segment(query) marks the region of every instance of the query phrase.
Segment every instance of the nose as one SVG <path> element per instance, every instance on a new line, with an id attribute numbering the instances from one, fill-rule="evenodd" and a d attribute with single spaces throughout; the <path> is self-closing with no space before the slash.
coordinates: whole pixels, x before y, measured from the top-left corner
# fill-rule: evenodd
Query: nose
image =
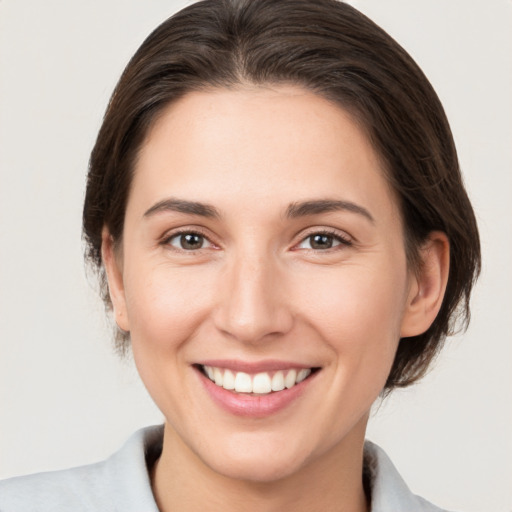
<path id="1" fill-rule="evenodd" d="M 258 256 L 252 255 L 239 258 L 230 264 L 222 276 L 223 281 L 219 287 L 220 293 L 214 317 L 215 326 L 225 334 L 244 343 L 258 343 L 278 337 L 290 331 L 293 323 L 293 315 L 289 299 L 286 294 L 285 278 L 283 271 L 271 257 L 262 255 Z"/>

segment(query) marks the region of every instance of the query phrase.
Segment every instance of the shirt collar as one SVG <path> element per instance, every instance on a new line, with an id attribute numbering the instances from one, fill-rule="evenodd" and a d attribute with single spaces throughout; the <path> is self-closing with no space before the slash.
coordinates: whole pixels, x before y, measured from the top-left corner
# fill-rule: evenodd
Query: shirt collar
<path id="1" fill-rule="evenodd" d="M 364 465 L 365 471 L 369 476 L 371 495 L 371 512 L 408 512 L 412 511 L 425 512 L 443 512 L 441 509 L 431 504 L 422 498 L 413 494 L 410 490 L 385 452 L 379 447 L 370 441 L 366 441 L 364 448 Z"/>
<path id="2" fill-rule="evenodd" d="M 123 447 L 106 461 L 105 470 L 109 472 L 108 478 L 112 485 L 113 495 L 119 496 L 119 510 L 126 512 L 159 512 L 152 491 L 148 470 L 161 453 L 163 437 L 163 426 L 153 426 L 137 431 L 126 443 Z M 364 448 L 364 466 L 365 472 L 368 476 L 371 495 L 371 512 L 444 512 L 438 508 L 412 493 L 385 452 L 372 442 L 366 440 Z"/>

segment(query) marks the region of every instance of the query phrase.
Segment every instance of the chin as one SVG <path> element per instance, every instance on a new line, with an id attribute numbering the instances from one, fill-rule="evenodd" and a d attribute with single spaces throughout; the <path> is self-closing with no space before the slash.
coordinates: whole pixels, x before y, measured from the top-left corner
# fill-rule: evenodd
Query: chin
<path id="1" fill-rule="evenodd" d="M 299 471 L 302 466 L 301 461 L 292 461 L 275 457 L 260 457 L 256 460 L 249 458 L 244 458 L 217 463 L 213 462 L 210 466 L 213 471 L 225 477 L 232 479 L 240 480 L 252 483 L 265 484 L 276 482 L 284 479 Z"/>
<path id="2" fill-rule="evenodd" d="M 230 442 L 219 451 L 219 446 L 214 450 L 207 450 L 203 462 L 217 473 L 225 477 L 257 483 L 269 483 L 284 479 L 297 472 L 307 464 L 308 458 L 307 449 L 304 443 L 293 443 L 281 441 L 277 443 L 268 442 L 268 440 L 256 439 L 242 441 L 236 436 L 231 436 Z"/>

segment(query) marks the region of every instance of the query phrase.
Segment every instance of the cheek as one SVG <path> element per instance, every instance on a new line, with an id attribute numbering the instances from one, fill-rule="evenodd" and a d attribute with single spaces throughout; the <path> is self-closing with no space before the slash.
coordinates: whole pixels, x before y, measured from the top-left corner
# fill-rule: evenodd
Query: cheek
<path id="1" fill-rule="evenodd" d="M 211 299 L 208 293 L 212 288 L 210 273 L 198 269 L 174 268 L 166 264 L 141 264 L 129 264 L 125 269 L 125 291 L 127 312 L 130 323 L 131 344 L 134 360 L 141 378 L 153 399 L 162 411 L 181 411 L 188 400 L 183 400 L 181 395 L 169 392 L 169 390 L 183 389 L 183 385 L 186 381 L 188 366 L 186 358 L 186 348 L 189 341 L 193 339 L 209 315 Z"/>
<path id="2" fill-rule="evenodd" d="M 153 332 L 155 335 L 172 333 L 178 335 L 180 331 L 187 329 L 187 324 L 193 321 L 197 312 L 204 308 L 207 301 L 207 294 L 209 290 L 207 273 L 197 271 L 193 272 L 169 267 L 164 264 L 151 268 L 145 271 L 139 267 L 135 272 L 127 272 L 127 277 L 125 281 L 125 293 L 128 313 L 132 332 L 142 332 L 146 330 Z"/>
<path id="3" fill-rule="evenodd" d="M 321 286 L 302 286 L 297 294 L 303 297 L 303 313 L 325 333 L 325 337 L 335 343 L 353 343 L 360 347 L 389 338 L 394 339 L 399 335 L 406 294 L 406 273 L 402 269 L 396 270 L 392 267 L 380 268 L 351 265 L 323 277 L 318 276 L 308 282 L 318 282 Z"/>
<path id="4" fill-rule="evenodd" d="M 308 298 L 304 303 L 303 315 L 316 332 L 320 333 L 324 343 L 328 344 L 332 355 L 332 372 L 336 383 L 332 388 L 340 393 L 348 393 L 344 397 L 332 395 L 333 402 L 328 405 L 333 406 L 335 402 L 342 403 L 348 399 L 355 408 L 359 404 L 365 404 L 369 406 L 381 391 L 389 374 L 398 345 L 407 289 L 407 275 L 403 265 L 390 265 L 376 266 L 348 266 L 331 275 L 328 287 L 310 287 L 300 293 Z"/>

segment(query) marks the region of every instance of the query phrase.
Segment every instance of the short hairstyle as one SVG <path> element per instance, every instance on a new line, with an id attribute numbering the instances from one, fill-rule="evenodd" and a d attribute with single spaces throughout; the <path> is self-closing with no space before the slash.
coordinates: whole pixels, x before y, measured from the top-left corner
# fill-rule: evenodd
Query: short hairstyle
<path id="1" fill-rule="evenodd" d="M 112 95 L 90 159 L 83 218 L 83 233 L 86 246 L 86 258 L 98 272 L 102 293 L 107 309 L 111 307 L 101 254 L 102 230 L 106 225 L 116 245 L 122 238 L 125 213 L 137 155 L 149 129 L 168 105 L 192 91 L 236 87 L 242 85 L 295 84 L 336 103 L 349 112 L 366 134 L 380 159 L 385 174 L 398 199 L 404 226 L 405 247 L 408 264 L 417 270 L 419 263 L 419 250 L 431 231 L 439 230 L 447 234 L 450 244 L 450 268 L 446 292 L 440 311 L 430 328 L 421 335 L 401 339 L 385 388 L 386 393 L 396 387 L 405 387 L 422 377 L 448 335 L 469 322 L 469 295 L 481 265 L 479 237 L 475 217 L 463 184 L 452 134 L 440 101 L 424 74 L 405 50 L 377 25 L 351 6 L 336 0 L 205 0 L 193 4 L 169 18 L 149 35 L 127 65 Z M 118 348 L 126 348 L 130 339 L 128 333 L 117 333 Z"/>

